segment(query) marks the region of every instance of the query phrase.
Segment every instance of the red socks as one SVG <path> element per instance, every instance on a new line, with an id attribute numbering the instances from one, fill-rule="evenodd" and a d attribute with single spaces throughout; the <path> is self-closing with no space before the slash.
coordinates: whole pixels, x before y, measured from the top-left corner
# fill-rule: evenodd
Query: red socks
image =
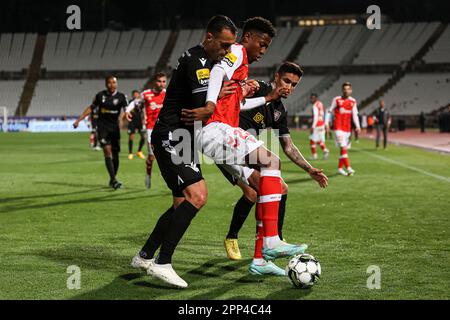
<path id="1" fill-rule="evenodd" d="M 254 259 L 262 259 L 263 235 L 263 231 L 262 212 L 262 208 L 260 204 L 256 202 L 256 233 L 255 244 Z"/>
<path id="2" fill-rule="evenodd" d="M 345 147 L 341 147 L 340 152 L 339 164 L 339 168 L 343 168 L 344 164 L 346 168 L 350 167 L 349 159 L 348 158 L 347 149 Z"/>

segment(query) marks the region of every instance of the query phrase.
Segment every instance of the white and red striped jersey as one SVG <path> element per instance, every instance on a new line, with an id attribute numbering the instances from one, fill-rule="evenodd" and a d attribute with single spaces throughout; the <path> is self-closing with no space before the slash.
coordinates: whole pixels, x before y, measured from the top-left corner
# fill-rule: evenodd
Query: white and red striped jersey
<path id="1" fill-rule="evenodd" d="M 327 114 L 326 120 L 326 124 L 328 124 L 330 120 L 330 116 L 334 114 L 334 130 L 338 130 L 346 132 L 351 132 L 351 123 L 353 119 L 355 127 L 359 129 L 360 127 L 358 115 L 357 102 L 353 97 L 349 97 L 345 98 L 341 96 L 336 96 L 338 97 L 333 98 L 332 102 Z"/>
<path id="2" fill-rule="evenodd" d="M 312 128 L 321 127 L 325 125 L 325 110 L 322 102 L 318 100 L 313 104 L 312 111 L 313 109 L 313 117 Z"/>
<path id="3" fill-rule="evenodd" d="M 151 89 L 147 89 L 149 90 L 144 90 L 141 94 L 141 99 L 145 102 L 146 125 L 147 129 L 153 129 L 163 104 L 165 97 L 166 91 L 164 88 L 161 92 L 157 93 Z"/>

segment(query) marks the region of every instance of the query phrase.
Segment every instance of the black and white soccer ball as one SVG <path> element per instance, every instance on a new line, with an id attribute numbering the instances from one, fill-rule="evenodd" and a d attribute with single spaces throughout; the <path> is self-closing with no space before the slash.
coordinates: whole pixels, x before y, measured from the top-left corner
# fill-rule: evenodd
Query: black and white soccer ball
<path id="1" fill-rule="evenodd" d="M 319 279 L 321 275 L 321 266 L 318 260 L 315 259 L 312 255 L 306 254 L 300 254 L 291 258 L 286 268 L 286 274 L 294 286 L 300 288 L 304 289 L 311 288 Z"/>

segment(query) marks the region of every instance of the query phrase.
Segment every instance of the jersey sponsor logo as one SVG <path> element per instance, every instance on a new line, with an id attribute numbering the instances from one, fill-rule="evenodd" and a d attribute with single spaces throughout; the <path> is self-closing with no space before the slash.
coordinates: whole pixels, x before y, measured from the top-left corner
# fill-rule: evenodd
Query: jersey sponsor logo
<path id="1" fill-rule="evenodd" d="M 237 59 L 237 58 L 234 54 L 230 52 L 231 53 L 229 53 L 224 57 L 224 61 L 226 62 L 229 67 L 232 67 L 236 61 Z"/>
<path id="2" fill-rule="evenodd" d="M 277 110 L 275 110 L 274 113 L 274 120 L 277 121 L 280 119 L 281 115 L 281 111 Z"/>
<path id="3" fill-rule="evenodd" d="M 107 113 L 116 114 L 119 112 L 116 110 L 110 110 L 105 108 L 101 108 L 100 111 L 102 113 Z"/>
<path id="4" fill-rule="evenodd" d="M 204 69 L 200 69 L 196 70 L 196 73 L 198 81 L 201 85 L 205 85 L 208 84 L 210 76 L 210 70 L 207 68 L 202 68 Z"/>
<path id="5" fill-rule="evenodd" d="M 205 66 L 207 59 L 203 58 L 199 58 L 200 63 L 201 61 L 202 66 Z"/>
<path id="6" fill-rule="evenodd" d="M 253 119 L 256 123 L 260 123 L 264 121 L 264 116 L 259 112 L 255 114 L 253 118 Z"/>
<path id="7" fill-rule="evenodd" d="M 352 110 L 349 110 L 344 107 L 340 107 L 339 110 L 340 114 L 351 114 L 352 112 Z"/>

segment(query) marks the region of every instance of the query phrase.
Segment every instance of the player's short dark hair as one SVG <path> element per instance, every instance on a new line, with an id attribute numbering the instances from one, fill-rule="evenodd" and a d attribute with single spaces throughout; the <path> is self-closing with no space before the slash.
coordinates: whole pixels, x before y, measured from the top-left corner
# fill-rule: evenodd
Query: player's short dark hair
<path id="1" fill-rule="evenodd" d="M 140 93 L 140 91 L 136 89 L 132 90 L 132 95 L 137 92 L 138 93 Z"/>
<path id="2" fill-rule="evenodd" d="M 348 86 L 352 87 L 351 83 L 349 82 L 345 82 L 342 84 L 342 88 L 346 87 L 344 86 Z"/>
<path id="3" fill-rule="evenodd" d="M 115 78 L 117 79 L 117 77 L 113 75 L 107 75 L 105 78 L 105 83 L 107 83 L 110 79 Z"/>
<path id="4" fill-rule="evenodd" d="M 311 96 L 312 97 L 315 96 L 313 97 L 318 97 L 317 93 L 311 93 L 310 97 Z"/>
<path id="5" fill-rule="evenodd" d="M 207 24 L 206 31 L 215 35 L 219 34 L 223 29 L 227 29 L 231 31 L 235 35 L 237 31 L 237 28 L 233 21 L 228 17 L 223 15 L 217 15 L 215 16 L 214 16 L 209 20 Z"/>
<path id="6" fill-rule="evenodd" d="M 295 63 L 288 61 L 284 61 L 277 70 L 278 75 L 279 74 L 292 73 L 296 75 L 300 78 L 303 76 L 303 71 L 299 65 Z"/>
<path id="7" fill-rule="evenodd" d="M 257 17 L 250 18 L 245 21 L 244 20 L 243 31 L 242 33 L 244 34 L 249 31 L 255 31 L 267 34 L 268 36 L 272 38 L 276 36 L 276 30 L 272 23 L 268 20 L 262 17 L 257 16 Z"/>
<path id="8" fill-rule="evenodd" d="M 153 82 L 162 77 L 166 77 L 167 79 L 167 75 L 163 72 L 158 72 L 154 74 L 153 75 L 150 80 L 152 82 Z"/>

